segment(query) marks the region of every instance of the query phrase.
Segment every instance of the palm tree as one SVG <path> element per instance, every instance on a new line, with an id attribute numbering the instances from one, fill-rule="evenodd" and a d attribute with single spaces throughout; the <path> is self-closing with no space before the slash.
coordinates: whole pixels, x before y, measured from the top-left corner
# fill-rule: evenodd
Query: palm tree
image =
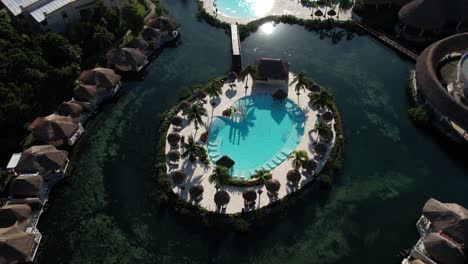
<path id="1" fill-rule="evenodd" d="M 316 123 L 314 129 L 310 131 L 315 132 L 318 134 L 316 142 L 317 140 L 318 142 L 319 137 L 321 137 L 327 140 L 331 137 L 332 133 L 333 133 L 331 129 L 328 125 L 327 123 L 321 121 L 321 122 Z"/>
<path id="2" fill-rule="evenodd" d="M 299 170 L 303 163 L 309 159 L 308 156 L 307 152 L 303 150 L 296 150 L 291 153 L 288 158 L 292 160 L 292 166 L 296 169 L 294 170 Z"/>
<path id="3" fill-rule="evenodd" d="M 229 171 L 229 169 L 223 166 L 217 165 L 214 169 L 212 174 L 210 175 L 208 180 L 209 180 L 210 183 L 218 183 L 218 184 L 223 182 L 230 176 Z"/>
<path id="4" fill-rule="evenodd" d="M 265 169 L 259 169 L 261 170 L 256 170 L 254 174 L 250 177 L 257 179 L 261 182 L 262 188 L 268 180 L 272 179 L 272 175 L 270 171 Z"/>
<path id="5" fill-rule="evenodd" d="M 329 90 L 324 88 L 321 88 L 319 92 L 313 92 L 309 93 L 309 97 L 311 102 L 313 102 L 316 106 L 320 108 L 324 107 L 328 105 L 333 101 L 333 97 Z"/>
<path id="6" fill-rule="evenodd" d="M 306 86 L 307 88 L 308 82 L 308 81 L 306 77 L 306 72 L 302 71 L 294 75 L 294 78 L 292 82 L 291 81 L 291 85 L 295 83 L 296 83 L 295 88 L 296 93 L 298 97 L 298 105 L 299 103 L 299 97 L 301 90 L 305 91 Z"/>
<path id="7" fill-rule="evenodd" d="M 206 90 L 205 90 L 210 97 L 211 101 L 216 97 L 219 97 L 222 92 L 222 88 L 219 84 L 218 82 L 211 82 L 206 88 Z"/>
<path id="8" fill-rule="evenodd" d="M 189 157 L 189 161 L 193 163 L 195 162 L 197 158 L 200 158 L 206 156 L 206 152 L 204 148 L 199 144 L 195 142 L 193 136 L 189 136 L 187 143 L 183 142 L 183 147 L 184 151 L 181 156 L 185 158 Z"/>
<path id="9" fill-rule="evenodd" d="M 257 74 L 258 71 L 257 67 L 251 64 L 248 64 L 240 73 L 240 79 L 241 77 L 242 81 L 245 81 L 245 88 L 247 93 L 248 85 L 248 76 L 251 75 L 254 79 Z"/>
<path id="10" fill-rule="evenodd" d="M 186 111 L 187 118 L 188 124 L 189 126 L 192 122 L 194 123 L 196 132 L 197 132 L 200 126 L 200 125 L 204 125 L 203 118 L 205 116 L 207 116 L 207 112 L 205 108 L 196 104 L 192 104 Z"/>

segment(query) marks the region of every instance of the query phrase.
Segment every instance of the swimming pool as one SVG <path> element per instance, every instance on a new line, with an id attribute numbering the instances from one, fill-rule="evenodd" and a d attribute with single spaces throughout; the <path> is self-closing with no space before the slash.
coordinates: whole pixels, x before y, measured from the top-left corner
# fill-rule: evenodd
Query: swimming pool
<path id="1" fill-rule="evenodd" d="M 215 0 L 214 3 L 219 12 L 223 15 L 228 17 L 244 19 L 256 18 L 264 16 L 272 9 L 275 0 Z"/>
<path id="2" fill-rule="evenodd" d="M 239 112 L 230 118 L 222 117 L 214 117 L 210 127 L 211 131 L 208 140 L 208 153 L 214 164 L 221 156 L 226 155 L 233 159 L 235 163 L 232 173 L 233 177 L 248 178 L 257 170 L 262 168 L 272 170 L 285 161 L 290 153 L 296 149 L 304 133 L 305 114 L 293 101 L 287 99 L 281 102 L 272 99 L 271 94 L 260 94 L 258 95 L 244 97 L 238 100 L 234 105 Z"/>

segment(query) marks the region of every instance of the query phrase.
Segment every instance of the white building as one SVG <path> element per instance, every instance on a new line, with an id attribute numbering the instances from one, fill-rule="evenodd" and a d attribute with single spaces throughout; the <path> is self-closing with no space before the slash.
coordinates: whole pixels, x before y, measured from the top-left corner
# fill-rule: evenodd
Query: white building
<path id="1" fill-rule="evenodd" d="M 1 0 L 2 3 L 11 14 L 16 18 L 17 22 L 25 28 L 31 30 L 52 31 L 60 33 L 64 32 L 73 24 L 79 21 L 82 16 L 86 15 L 87 11 L 94 6 L 100 1 L 107 7 L 121 6 L 129 2 L 131 0 L 47 0 Z"/>

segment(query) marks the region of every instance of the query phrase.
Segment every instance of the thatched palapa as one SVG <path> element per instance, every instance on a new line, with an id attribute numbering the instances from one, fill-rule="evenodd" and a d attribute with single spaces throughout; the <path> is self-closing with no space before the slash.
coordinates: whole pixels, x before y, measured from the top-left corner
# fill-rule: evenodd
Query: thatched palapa
<path id="1" fill-rule="evenodd" d="M 33 176 L 19 176 L 14 179 L 10 186 L 10 194 L 15 198 L 22 198 L 39 197 L 43 194 L 44 188 L 44 181 L 42 176 L 37 175 Z"/>
<path id="2" fill-rule="evenodd" d="M 226 80 L 229 82 L 235 82 L 238 78 L 238 74 L 235 72 L 231 72 L 226 76 Z"/>
<path id="3" fill-rule="evenodd" d="M 8 228 L 6 229 L 0 230 L 0 263 L 21 263 L 31 261 L 31 256 L 32 257 L 37 246 L 37 241 L 36 243 L 34 234 L 25 232 L 16 228 Z"/>
<path id="4" fill-rule="evenodd" d="M 274 179 L 270 179 L 265 183 L 265 187 L 270 193 L 275 194 L 278 192 L 281 186 L 280 182 L 278 180 Z"/>
<path id="5" fill-rule="evenodd" d="M 171 120 L 171 124 L 178 127 L 181 127 L 183 122 L 183 118 L 179 116 L 174 116 Z"/>
<path id="6" fill-rule="evenodd" d="M 186 173 L 182 170 L 177 170 L 172 173 L 172 179 L 175 185 L 181 185 L 187 178 L 187 177 Z"/>
<path id="7" fill-rule="evenodd" d="M 26 174 L 38 173 L 42 175 L 47 175 L 56 171 L 60 170 L 64 170 L 68 162 L 68 154 L 66 151 L 58 150 L 53 146 L 49 145 L 39 145 L 37 146 L 33 146 L 22 152 L 21 157 L 15 169 L 16 172 Z"/>
<path id="8" fill-rule="evenodd" d="M 323 120 L 327 122 L 329 122 L 333 120 L 334 118 L 333 113 L 329 111 L 325 112 L 322 116 Z"/>
<path id="9" fill-rule="evenodd" d="M 39 117 L 28 127 L 32 132 L 33 136 L 40 141 L 49 144 L 56 146 L 59 146 L 67 143 L 69 139 L 73 137 L 77 133 L 80 128 L 73 120 L 71 117 L 60 116 L 56 114 L 52 114 L 45 117 Z"/>
<path id="10" fill-rule="evenodd" d="M 203 193 L 204 191 L 204 187 L 200 184 L 195 184 L 190 187 L 189 192 L 191 199 L 196 199 L 200 197 Z"/>
<path id="11" fill-rule="evenodd" d="M 400 10 L 398 14 L 399 19 L 401 22 L 414 28 L 429 30 L 442 28 L 447 21 L 447 18 L 445 6 L 447 4 L 445 1 L 437 0 L 414 0 L 403 6 Z"/>
<path id="12" fill-rule="evenodd" d="M 110 50 L 106 53 L 106 57 L 109 64 L 112 65 L 121 71 L 125 72 L 132 71 L 139 71 L 146 65 L 148 61 L 147 56 L 143 54 L 140 50 L 131 48 L 115 48 Z"/>
<path id="13" fill-rule="evenodd" d="M 24 230 L 29 220 L 31 213 L 31 207 L 25 204 L 14 204 L 12 205 L 6 205 L 0 208 L 0 229 L 6 228 L 14 226 Z"/>
<path id="14" fill-rule="evenodd" d="M 181 136 L 177 133 L 169 133 L 167 137 L 167 139 L 170 145 L 176 145 L 180 142 L 181 138 Z"/>
<path id="15" fill-rule="evenodd" d="M 292 183 L 293 185 L 297 185 L 300 181 L 302 177 L 299 171 L 295 170 L 289 170 L 286 176 L 288 181 Z"/>
<path id="16" fill-rule="evenodd" d="M 112 90 L 118 85 L 119 85 L 121 80 L 121 76 L 116 74 L 113 69 L 103 68 L 95 68 L 91 70 L 83 71 L 80 75 L 78 79 L 79 82 L 86 85 L 93 85 L 99 88 L 103 88 L 108 90 Z"/>
<path id="17" fill-rule="evenodd" d="M 247 188 L 242 194 L 243 199 L 249 202 L 252 202 L 256 200 L 257 196 L 257 194 L 255 190 L 251 188 Z"/>
<path id="18" fill-rule="evenodd" d="M 172 150 L 168 152 L 167 155 L 168 160 L 174 162 L 174 161 L 178 161 L 180 159 L 181 155 L 179 151 L 177 150 Z"/>
<path id="19" fill-rule="evenodd" d="M 264 58 L 260 58 L 255 61 L 258 70 L 256 78 L 258 80 L 288 80 L 289 76 L 289 63 L 283 60 L 279 59 Z"/>
<path id="20" fill-rule="evenodd" d="M 277 100 L 284 100 L 286 97 L 287 99 L 288 93 L 286 92 L 282 89 L 279 89 L 275 91 L 272 95 L 273 98 Z"/>
<path id="21" fill-rule="evenodd" d="M 235 161 L 230 158 L 229 156 L 225 155 L 216 161 L 216 165 L 223 166 L 227 168 L 231 168 L 235 165 Z"/>
<path id="22" fill-rule="evenodd" d="M 215 203 L 219 206 L 224 206 L 228 204 L 230 200 L 230 196 L 227 192 L 222 190 L 215 193 L 214 198 Z"/>
<path id="23" fill-rule="evenodd" d="M 180 28 L 180 24 L 174 20 L 165 16 L 161 16 L 150 20 L 148 24 L 148 26 L 156 29 L 160 29 L 162 31 L 175 31 L 179 29 Z"/>
<path id="24" fill-rule="evenodd" d="M 315 152 L 320 155 L 325 155 L 328 149 L 327 145 L 323 143 L 317 143 L 314 147 Z"/>
<path id="25" fill-rule="evenodd" d="M 424 248 L 431 258 L 435 260 L 439 264 L 465 264 L 466 257 L 462 250 L 455 244 L 450 241 L 444 237 L 437 233 L 428 233 L 423 239 Z"/>

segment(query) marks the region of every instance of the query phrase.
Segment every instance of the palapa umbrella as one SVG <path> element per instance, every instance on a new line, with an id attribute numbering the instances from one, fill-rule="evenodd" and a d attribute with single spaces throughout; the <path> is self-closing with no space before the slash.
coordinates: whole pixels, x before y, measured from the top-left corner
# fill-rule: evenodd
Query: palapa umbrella
<path id="1" fill-rule="evenodd" d="M 187 178 L 187 177 L 186 173 L 182 170 L 176 170 L 178 171 L 174 171 L 172 175 L 172 179 L 175 185 L 181 185 Z"/>
<path id="2" fill-rule="evenodd" d="M 275 194 L 279 191 L 281 185 L 279 181 L 275 179 L 269 179 L 265 184 L 266 189 L 270 192 L 270 193 Z"/>
<path id="3" fill-rule="evenodd" d="M 326 153 L 328 148 L 326 144 L 322 143 L 319 143 L 315 145 L 314 150 L 320 155 L 324 155 Z"/>
<path id="4" fill-rule="evenodd" d="M 167 139 L 170 145 L 177 145 L 179 142 L 181 138 L 181 136 L 177 133 L 170 133 L 169 135 L 168 133 Z"/>
<path id="5" fill-rule="evenodd" d="M 223 166 L 227 168 L 231 168 L 235 165 L 235 161 L 232 160 L 229 156 L 225 155 L 216 161 L 216 165 Z"/>
<path id="6" fill-rule="evenodd" d="M 204 187 L 202 185 L 198 184 L 195 184 L 190 187 L 189 192 L 191 199 L 195 199 L 199 197 L 203 194 L 204 190 Z"/>
<path id="7" fill-rule="evenodd" d="M 173 161 L 178 161 L 180 159 L 181 155 L 179 151 L 177 150 L 172 150 L 167 153 L 167 157 L 169 160 L 175 162 Z"/>
<path id="8" fill-rule="evenodd" d="M 207 94 L 203 91 L 198 89 L 194 92 L 196 97 L 201 100 L 207 97 Z"/>
<path id="9" fill-rule="evenodd" d="M 243 193 L 242 195 L 245 200 L 251 202 L 256 200 L 257 196 L 257 194 L 254 189 L 250 188 L 247 188 Z"/>
<path id="10" fill-rule="evenodd" d="M 238 78 L 238 76 L 236 72 L 231 72 L 226 76 L 226 80 L 229 82 L 235 82 Z"/>
<path id="11" fill-rule="evenodd" d="M 321 89 L 319 85 L 315 84 L 313 84 L 309 86 L 308 89 L 310 92 L 320 92 Z"/>
<path id="12" fill-rule="evenodd" d="M 295 170 L 290 170 L 287 174 L 287 180 L 293 184 L 293 185 L 297 185 L 301 179 L 301 175 L 299 171 Z"/>
<path id="13" fill-rule="evenodd" d="M 273 98 L 277 100 L 283 100 L 288 96 L 287 91 L 286 93 L 283 89 L 279 89 L 275 91 L 272 95 Z"/>
<path id="14" fill-rule="evenodd" d="M 318 17 L 323 16 L 323 12 L 320 10 L 316 10 L 318 11 L 315 11 L 314 15 L 316 16 L 320 16 Z"/>
<path id="15" fill-rule="evenodd" d="M 326 13 L 330 16 L 334 16 L 337 15 L 336 11 L 332 9 L 333 10 L 330 10 Z"/>
<path id="16" fill-rule="evenodd" d="M 220 206 L 224 206 L 228 204 L 230 200 L 230 195 L 225 191 L 218 191 L 214 196 L 214 200 L 217 205 Z"/>
<path id="17" fill-rule="evenodd" d="M 184 110 L 189 108 L 191 105 L 189 102 L 185 101 L 184 101 L 180 103 L 179 108 L 180 110 Z"/>
<path id="18" fill-rule="evenodd" d="M 314 171 L 317 167 L 317 162 L 313 159 L 308 159 L 308 160 L 304 162 L 304 169 L 306 169 L 306 171 L 310 172 Z"/>
<path id="19" fill-rule="evenodd" d="M 180 127 L 182 126 L 183 118 L 179 116 L 174 116 L 171 120 L 171 124 L 175 126 Z"/>
<path id="20" fill-rule="evenodd" d="M 333 120 L 334 118 L 333 113 L 329 111 L 325 112 L 322 116 L 323 120 L 327 122 L 329 122 Z"/>

